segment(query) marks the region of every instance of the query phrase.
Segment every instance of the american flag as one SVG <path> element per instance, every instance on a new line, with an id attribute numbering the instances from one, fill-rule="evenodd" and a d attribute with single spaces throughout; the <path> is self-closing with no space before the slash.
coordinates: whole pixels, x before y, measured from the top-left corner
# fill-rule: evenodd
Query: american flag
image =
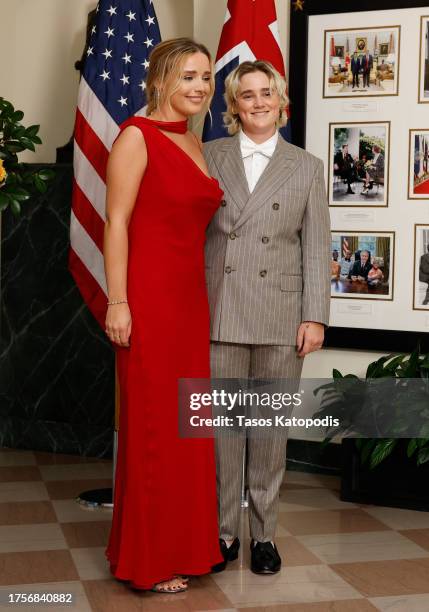
<path id="1" fill-rule="evenodd" d="M 274 0 L 228 0 L 226 14 L 216 58 L 215 71 L 216 90 L 211 106 L 212 123 L 208 114 L 206 118 L 203 133 L 203 140 L 208 141 L 228 135 L 223 125 L 222 114 L 226 109 L 224 98 L 224 82 L 229 73 L 240 63 L 247 61 L 264 60 L 270 62 L 281 75 L 285 76 L 283 56 L 281 52 L 277 19 Z M 281 131 L 282 135 L 289 141 L 291 133 L 289 124 Z"/>
<path id="2" fill-rule="evenodd" d="M 103 239 L 105 216 L 106 182 L 106 167 L 109 152 L 119 131 L 119 125 L 129 117 L 136 114 L 145 114 L 145 83 L 151 50 L 160 40 L 160 32 L 152 0 L 100 0 L 92 27 L 83 74 L 80 83 L 74 137 L 74 177 L 70 232 L 69 268 L 85 302 L 99 323 L 104 328 L 107 292 L 103 259 Z"/>

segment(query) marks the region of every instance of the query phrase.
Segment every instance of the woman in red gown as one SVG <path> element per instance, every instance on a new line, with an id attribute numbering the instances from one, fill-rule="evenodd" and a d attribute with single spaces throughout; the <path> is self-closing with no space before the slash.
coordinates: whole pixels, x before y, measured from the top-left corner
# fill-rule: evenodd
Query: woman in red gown
<path id="1" fill-rule="evenodd" d="M 205 282 L 204 249 L 206 227 L 220 204 L 222 193 L 216 180 L 209 176 L 198 139 L 187 128 L 187 118 L 208 108 L 214 87 L 211 57 L 206 48 L 186 38 L 162 42 L 152 51 L 147 81 L 148 118 L 132 117 L 124 123 L 110 155 L 107 174 L 107 213 L 104 252 L 109 301 L 105 330 L 116 347 L 121 401 L 113 519 L 106 555 L 113 575 L 137 588 L 171 593 L 187 589 L 187 576 L 209 573 L 213 565 L 222 561 L 218 539 L 214 449 L 213 439 L 185 439 L 178 436 L 178 378 L 209 378 L 209 313 Z"/>

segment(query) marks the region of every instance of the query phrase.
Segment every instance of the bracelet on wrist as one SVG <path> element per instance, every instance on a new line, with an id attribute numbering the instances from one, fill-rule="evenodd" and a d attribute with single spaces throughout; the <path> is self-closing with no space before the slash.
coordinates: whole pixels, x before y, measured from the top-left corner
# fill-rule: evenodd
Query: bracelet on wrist
<path id="1" fill-rule="evenodd" d="M 125 299 L 126 300 L 111 300 L 107 301 L 107 304 L 108 306 L 122 304 L 127 303 L 129 302 Z"/>

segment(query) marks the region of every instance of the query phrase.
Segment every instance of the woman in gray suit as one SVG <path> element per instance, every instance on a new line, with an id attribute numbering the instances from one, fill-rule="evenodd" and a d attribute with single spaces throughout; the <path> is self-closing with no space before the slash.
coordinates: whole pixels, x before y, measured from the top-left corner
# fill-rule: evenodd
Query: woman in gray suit
<path id="1" fill-rule="evenodd" d="M 307 152 L 286 142 L 277 130 L 286 123 L 286 83 L 270 63 L 260 61 L 242 63 L 227 78 L 225 95 L 227 106 L 224 120 L 231 137 L 223 138 L 205 144 L 205 155 L 211 175 L 217 178 L 224 193 L 222 204 L 208 228 L 206 248 L 206 273 L 211 313 L 211 374 L 213 378 L 300 379 L 304 355 L 321 348 L 329 315 L 330 287 L 330 225 L 322 162 Z M 256 436 L 248 439 L 247 481 L 249 492 L 249 513 L 251 541 L 251 570 L 259 574 L 271 574 L 280 570 L 281 562 L 274 540 L 278 511 L 279 490 L 285 472 L 287 428 L 274 428 L 269 438 Z M 241 470 L 247 434 L 242 430 L 234 435 L 219 435 L 217 439 L 217 470 L 219 505 L 220 546 L 225 561 L 213 569 L 220 571 L 238 555 L 239 544 L 238 535 L 240 512 Z"/>

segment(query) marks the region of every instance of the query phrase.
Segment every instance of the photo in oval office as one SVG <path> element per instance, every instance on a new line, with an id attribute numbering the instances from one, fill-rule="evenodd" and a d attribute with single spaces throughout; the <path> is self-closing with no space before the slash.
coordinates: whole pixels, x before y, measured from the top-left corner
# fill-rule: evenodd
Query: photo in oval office
<path id="1" fill-rule="evenodd" d="M 400 26 L 362 28 L 354 30 L 348 29 L 325 30 L 324 51 L 324 74 L 323 97 L 356 97 L 398 95 L 398 84 L 400 40 Z"/>
<path id="2" fill-rule="evenodd" d="M 340 298 L 351 298 L 385 300 L 393 300 L 394 250 L 394 232 L 375 232 L 371 233 L 349 230 L 331 232 L 332 239 L 331 268 L 331 297 Z"/>

